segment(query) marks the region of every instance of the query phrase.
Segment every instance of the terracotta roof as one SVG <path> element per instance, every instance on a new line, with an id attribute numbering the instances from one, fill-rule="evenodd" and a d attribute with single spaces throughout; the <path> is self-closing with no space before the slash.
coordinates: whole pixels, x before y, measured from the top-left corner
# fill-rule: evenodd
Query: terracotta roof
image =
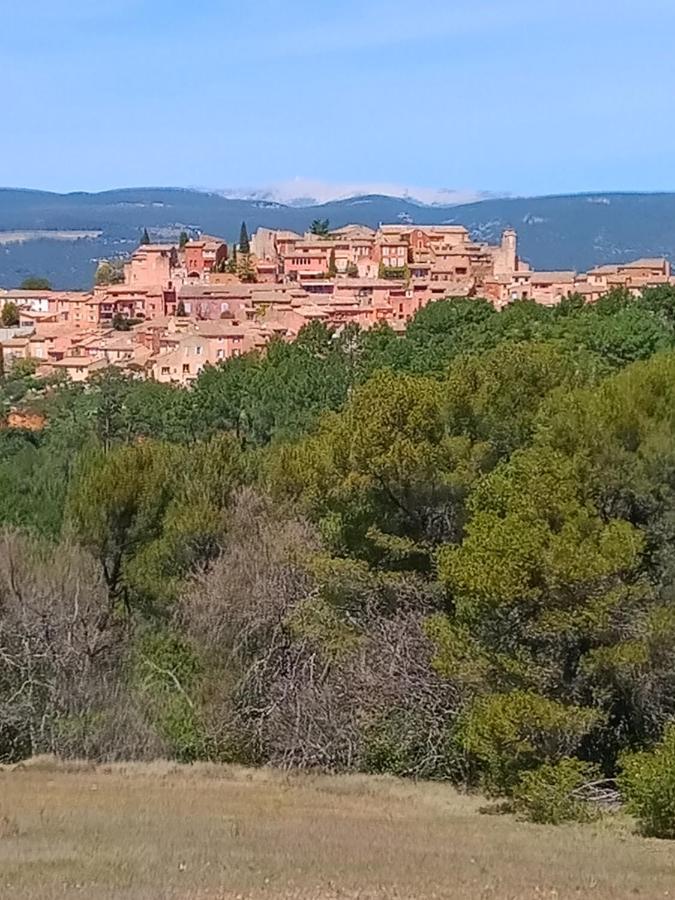
<path id="1" fill-rule="evenodd" d="M 336 281 L 336 287 L 345 289 L 354 288 L 376 288 L 381 289 L 386 288 L 390 288 L 402 285 L 406 283 L 401 279 L 372 279 L 347 278 Z"/>
<path id="2" fill-rule="evenodd" d="M 180 287 L 178 291 L 178 299 L 188 300 L 191 299 L 246 299 L 250 296 L 252 285 L 247 285 L 238 283 L 232 284 L 187 284 Z"/>
<path id="3" fill-rule="evenodd" d="M 543 282 L 550 283 L 556 282 L 565 283 L 573 282 L 576 277 L 576 273 L 572 271 L 531 271 L 531 283 L 541 283 Z"/>
<path id="4" fill-rule="evenodd" d="M 107 366 L 106 360 L 99 357 L 77 356 L 65 357 L 60 360 L 55 360 L 51 361 L 51 365 L 66 368 L 90 368 L 94 366 L 99 367 L 103 367 Z"/>
<path id="5" fill-rule="evenodd" d="M 616 274 L 618 267 L 617 265 L 602 265 L 589 270 L 587 274 L 591 275 L 602 274 Z"/>
<path id="6" fill-rule="evenodd" d="M 665 268 L 667 263 L 666 258 L 643 258 L 631 262 L 619 264 L 619 268 L 625 269 L 626 268 Z"/>
<path id="7" fill-rule="evenodd" d="M 208 338 L 213 337 L 240 336 L 250 333 L 251 328 L 225 320 L 208 320 L 197 323 L 196 328 L 196 335 Z"/>
<path id="8" fill-rule="evenodd" d="M 274 232 L 274 235 L 277 240 L 302 240 L 302 235 L 296 233 L 288 230 L 281 230 Z"/>
<path id="9" fill-rule="evenodd" d="M 38 299 L 55 298 L 58 293 L 51 291 L 37 290 L 33 291 L 29 290 L 11 289 L 0 293 L 0 296 L 4 299 L 11 298 L 18 299 Z"/>

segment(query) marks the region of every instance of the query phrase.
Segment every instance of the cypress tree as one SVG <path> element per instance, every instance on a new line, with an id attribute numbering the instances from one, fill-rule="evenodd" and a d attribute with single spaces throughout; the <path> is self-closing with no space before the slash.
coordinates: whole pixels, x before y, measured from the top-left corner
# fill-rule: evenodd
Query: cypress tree
<path id="1" fill-rule="evenodd" d="M 140 244 L 143 245 L 148 245 L 151 243 L 149 235 L 147 228 L 144 228 L 143 233 L 140 240 Z"/>
<path id="2" fill-rule="evenodd" d="M 248 232 L 247 227 L 245 222 L 242 222 L 240 234 L 239 246 L 239 250 L 242 254 L 247 255 L 250 253 L 250 244 Z"/>

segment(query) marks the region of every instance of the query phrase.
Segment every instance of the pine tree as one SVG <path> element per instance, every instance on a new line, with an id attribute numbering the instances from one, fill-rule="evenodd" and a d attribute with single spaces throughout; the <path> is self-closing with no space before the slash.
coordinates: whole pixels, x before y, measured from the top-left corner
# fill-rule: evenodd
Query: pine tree
<path id="1" fill-rule="evenodd" d="M 245 222 L 242 222 L 240 234 L 239 249 L 242 254 L 247 255 L 250 253 L 250 242 L 247 227 Z"/>
<path id="2" fill-rule="evenodd" d="M 146 227 L 145 229 L 144 227 L 143 233 L 140 240 L 140 245 L 148 245 L 151 243 L 149 234 Z"/>
<path id="3" fill-rule="evenodd" d="M 330 224 L 329 219 L 317 219 L 312 221 L 310 228 L 310 233 L 316 236 L 325 237 L 329 234 L 329 228 Z"/>

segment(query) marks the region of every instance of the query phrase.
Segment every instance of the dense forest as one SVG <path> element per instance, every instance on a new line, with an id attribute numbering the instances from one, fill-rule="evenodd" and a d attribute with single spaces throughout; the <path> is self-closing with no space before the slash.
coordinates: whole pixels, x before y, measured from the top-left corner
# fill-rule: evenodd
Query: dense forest
<path id="1" fill-rule="evenodd" d="M 574 297 L 551 309 L 520 301 L 497 313 L 485 300 L 449 300 L 428 305 L 400 336 L 387 327 L 332 333 L 320 324 L 307 327 L 293 343 L 274 342 L 264 355 L 250 354 L 205 370 L 190 390 L 105 372 L 86 386 L 38 382 L 25 362 L 3 375 L 0 398 L 6 410 L 23 410 L 45 417 L 41 430 L 3 429 L 0 438 L 0 762 L 48 752 L 68 757 L 202 759 L 337 771 L 356 770 L 444 780 L 484 791 L 537 822 L 593 816 L 598 793 L 619 791 L 648 832 L 675 837 L 675 292 L 656 287 L 637 299 L 617 291 L 591 306 Z"/>

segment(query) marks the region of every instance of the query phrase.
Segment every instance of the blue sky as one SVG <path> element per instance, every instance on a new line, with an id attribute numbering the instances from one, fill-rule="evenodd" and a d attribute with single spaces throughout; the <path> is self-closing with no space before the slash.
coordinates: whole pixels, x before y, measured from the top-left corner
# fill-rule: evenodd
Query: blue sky
<path id="1" fill-rule="evenodd" d="M 216 188 L 273 184 L 300 177 L 333 184 L 388 184 L 529 194 L 592 190 L 675 190 L 675 0 L 322 0 L 162 0 L 0 0 L 0 62 L 2 77 L 0 184 L 58 190 L 96 190 L 119 186 L 176 185 Z"/>

